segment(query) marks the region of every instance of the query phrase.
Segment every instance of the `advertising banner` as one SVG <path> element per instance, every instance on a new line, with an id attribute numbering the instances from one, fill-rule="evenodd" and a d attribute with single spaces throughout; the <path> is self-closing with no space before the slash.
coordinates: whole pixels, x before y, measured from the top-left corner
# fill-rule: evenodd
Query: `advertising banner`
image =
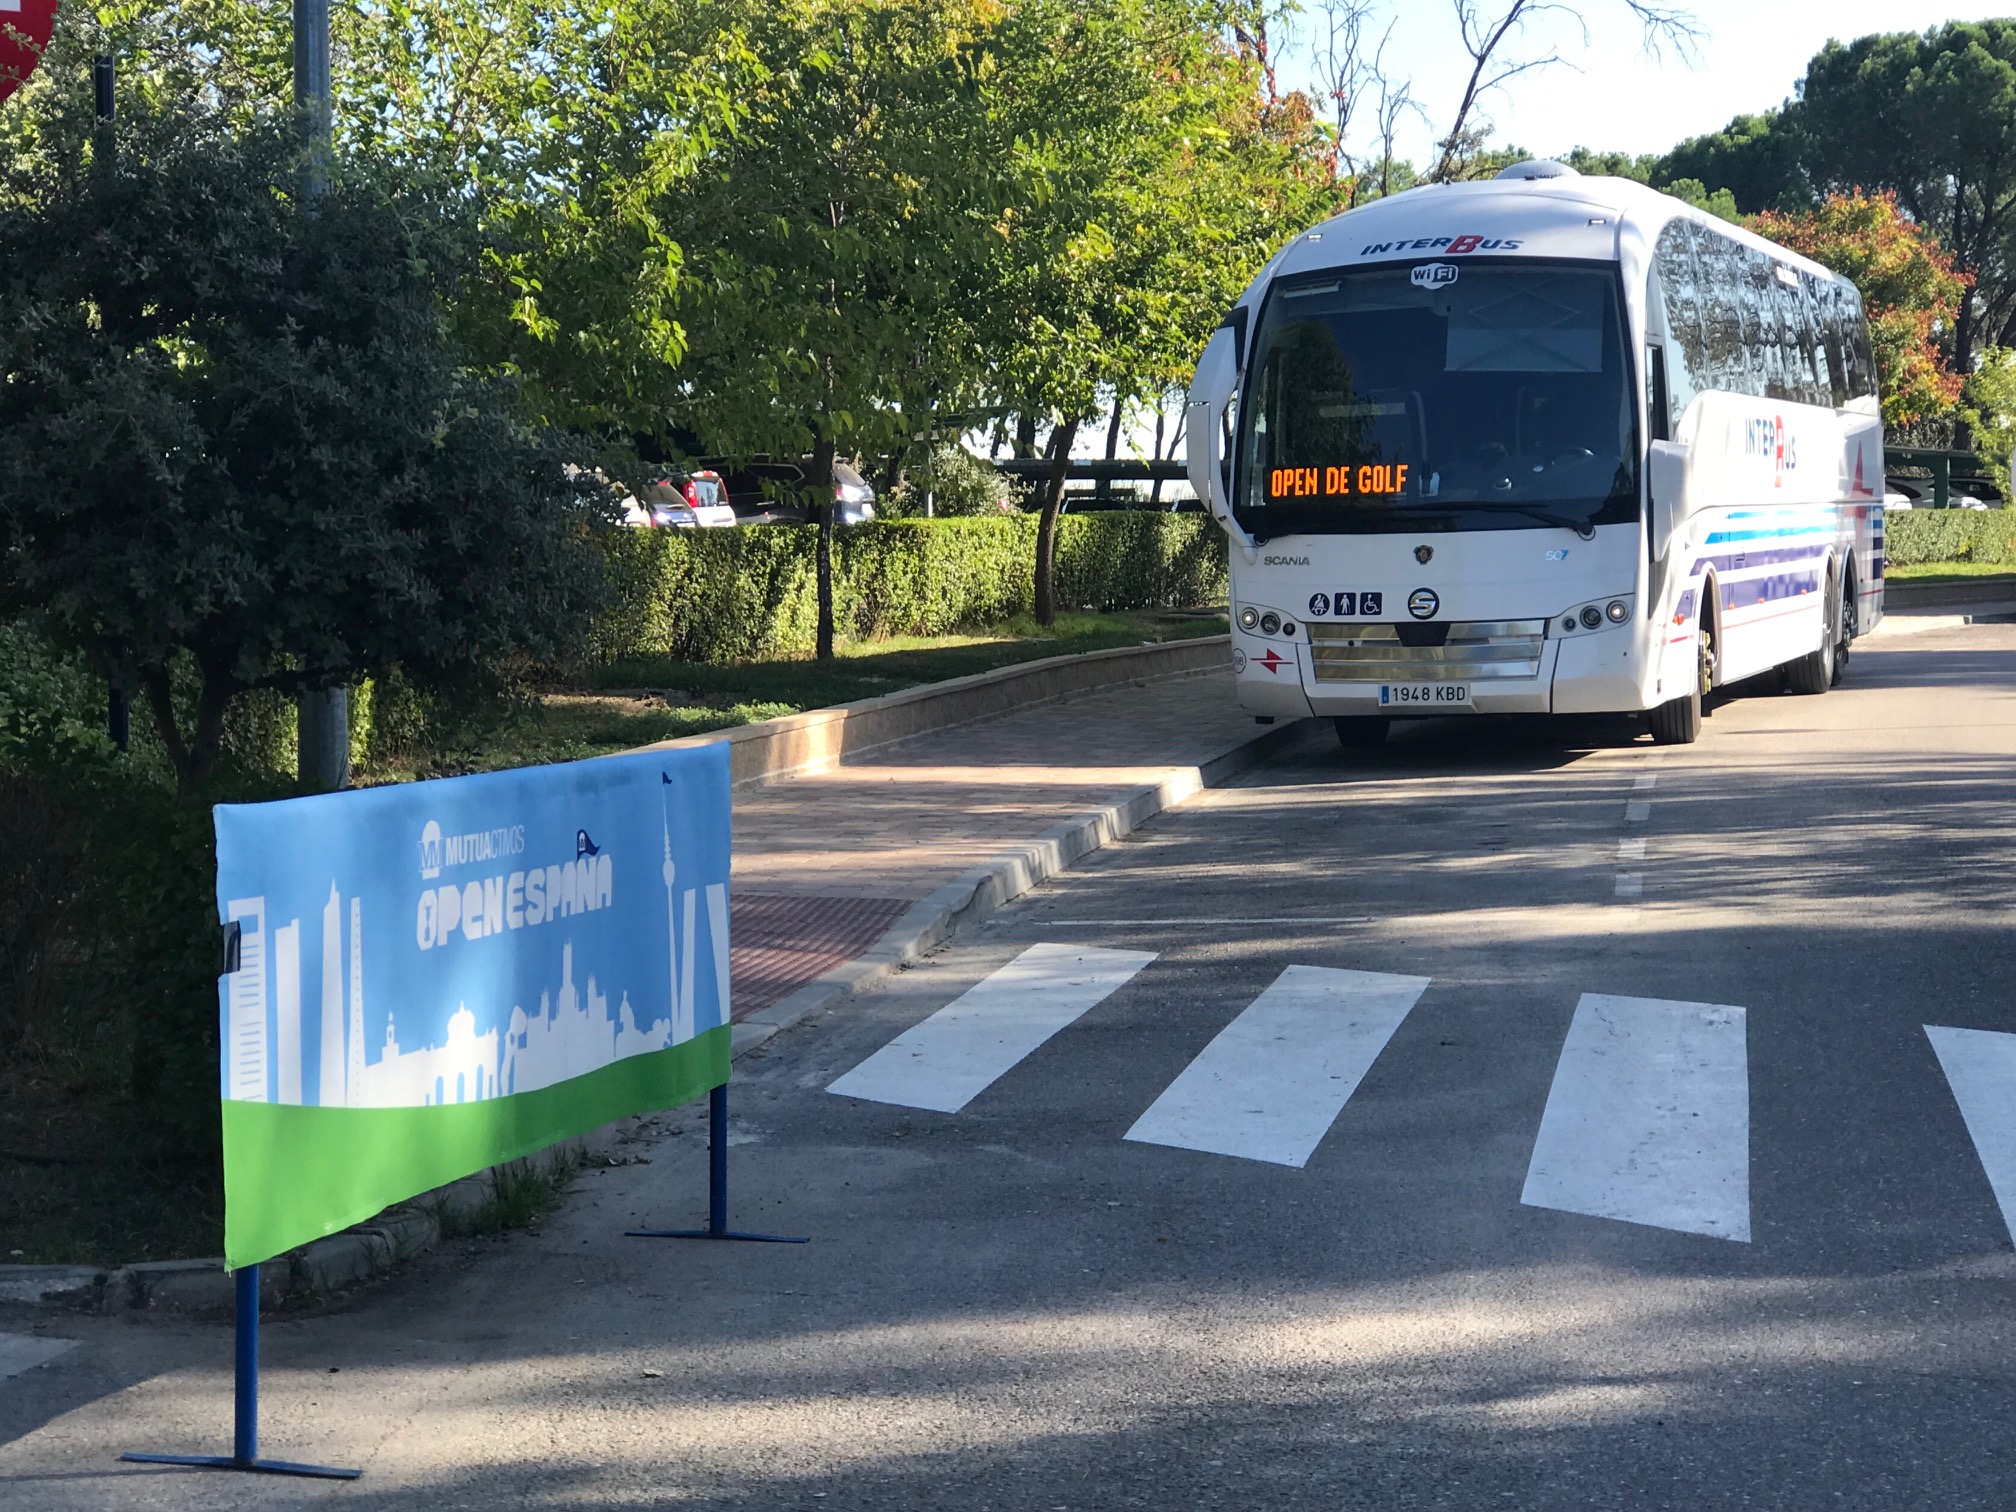
<path id="1" fill-rule="evenodd" d="M 216 809 L 219 916 L 240 926 L 239 967 L 220 981 L 227 1265 L 236 1269 L 369 1218 L 390 1204 L 622 1117 L 684 1103 L 729 1078 L 729 748 L 718 744 Z"/>

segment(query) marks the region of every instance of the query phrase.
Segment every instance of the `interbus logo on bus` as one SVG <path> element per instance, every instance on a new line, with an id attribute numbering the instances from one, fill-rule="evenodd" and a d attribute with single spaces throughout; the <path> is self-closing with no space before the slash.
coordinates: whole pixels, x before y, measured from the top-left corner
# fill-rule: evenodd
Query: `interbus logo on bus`
<path id="1" fill-rule="evenodd" d="M 1464 234 L 1453 237 L 1446 236 L 1370 244 L 1362 248 L 1360 257 L 1410 251 L 1438 251 L 1453 255 L 1467 254 L 1476 251 L 1516 251 L 1523 245 L 1520 239 L 1491 238 L 1476 234 Z"/>
<path id="2" fill-rule="evenodd" d="M 1745 421 L 1742 427 L 1745 456 L 1766 456 L 1772 459 L 1774 471 L 1774 487 L 1782 487 L 1784 474 L 1797 469 L 1796 437 L 1787 430 L 1782 415 L 1773 418 Z"/>

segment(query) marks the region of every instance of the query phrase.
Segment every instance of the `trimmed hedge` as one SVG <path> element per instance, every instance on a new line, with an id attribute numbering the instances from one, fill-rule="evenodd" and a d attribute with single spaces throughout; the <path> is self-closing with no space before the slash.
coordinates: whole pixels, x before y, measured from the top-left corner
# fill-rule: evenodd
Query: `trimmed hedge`
<path id="1" fill-rule="evenodd" d="M 1886 511 L 1884 555 L 1888 564 L 1900 566 L 1945 562 L 2016 563 L 2016 508 L 1981 510 L 1943 509 L 1916 509 L 1908 511 Z"/>
<path id="2" fill-rule="evenodd" d="M 734 529 L 620 532 L 609 544 L 614 602 L 603 613 L 592 638 L 592 655 L 602 661 L 657 655 L 710 663 L 811 651 L 816 633 L 815 527 L 765 526 Z M 1036 516 L 1010 516 L 876 522 L 836 531 L 834 616 L 841 635 L 932 635 L 1000 621 L 1032 609 Z M 1197 607 L 1222 602 L 1227 592 L 1227 541 L 1203 516 L 1121 511 L 1061 518 L 1056 567 L 1059 604 L 1109 610 Z"/>

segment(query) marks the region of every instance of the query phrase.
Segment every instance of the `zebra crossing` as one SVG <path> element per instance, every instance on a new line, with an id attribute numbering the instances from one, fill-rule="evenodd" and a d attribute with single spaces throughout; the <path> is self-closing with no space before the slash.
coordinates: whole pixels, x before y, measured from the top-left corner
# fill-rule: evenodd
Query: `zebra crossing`
<path id="1" fill-rule="evenodd" d="M 1556 1061 L 1519 1200 L 1530 1206 L 1744 1243 L 1751 1241 L 1749 1058 L 1747 1012 L 1741 1006 L 1589 993 L 1581 995 Z M 1125 1141 L 1300 1168 L 1306 1165 L 1427 989 L 1430 978 L 1291 964 L 1202 1049 L 1132 1123 Z M 948 1114 L 958 1113 L 1037 1050 L 1125 986 L 1157 958 L 1155 952 L 1038 943 L 828 1084 L 840 1096 Z M 1927 1034 L 2012 1239 L 2016 1242 L 2016 1033 L 1926 1025 Z"/>

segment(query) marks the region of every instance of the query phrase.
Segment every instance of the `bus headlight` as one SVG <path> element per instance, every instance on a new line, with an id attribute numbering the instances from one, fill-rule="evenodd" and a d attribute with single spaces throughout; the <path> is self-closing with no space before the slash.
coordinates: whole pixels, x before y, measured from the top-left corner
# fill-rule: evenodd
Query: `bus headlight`
<path id="1" fill-rule="evenodd" d="M 1257 610 L 1249 606 L 1241 609 L 1239 613 L 1239 623 L 1243 629 L 1250 631 L 1256 628 L 1259 622 L 1259 614 Z"/>
<path id="2" fill-rule="evenodd" d="M 1280 627 L 1280 620 L 1277 614 L 1270 611 L 1260 616 L 1259 627 L 1263 634 L 1272 635 L 1278 632 Z"/>
<path id="3" fill-rule="evenodd" d="M 1613 600 L 1606 607 L 1606 615 L 1613 624 L 1622 624 L 1629 616 L 1629 606 L 1621 600 Z"/>
<path id="4" fill-rule="evenodd" d="M 1602 624 L 1602 614 L 1594 605 L 1583 607 L 1579 615 L 1582 625 L 1588 629 L 1596 629 Z"/>

